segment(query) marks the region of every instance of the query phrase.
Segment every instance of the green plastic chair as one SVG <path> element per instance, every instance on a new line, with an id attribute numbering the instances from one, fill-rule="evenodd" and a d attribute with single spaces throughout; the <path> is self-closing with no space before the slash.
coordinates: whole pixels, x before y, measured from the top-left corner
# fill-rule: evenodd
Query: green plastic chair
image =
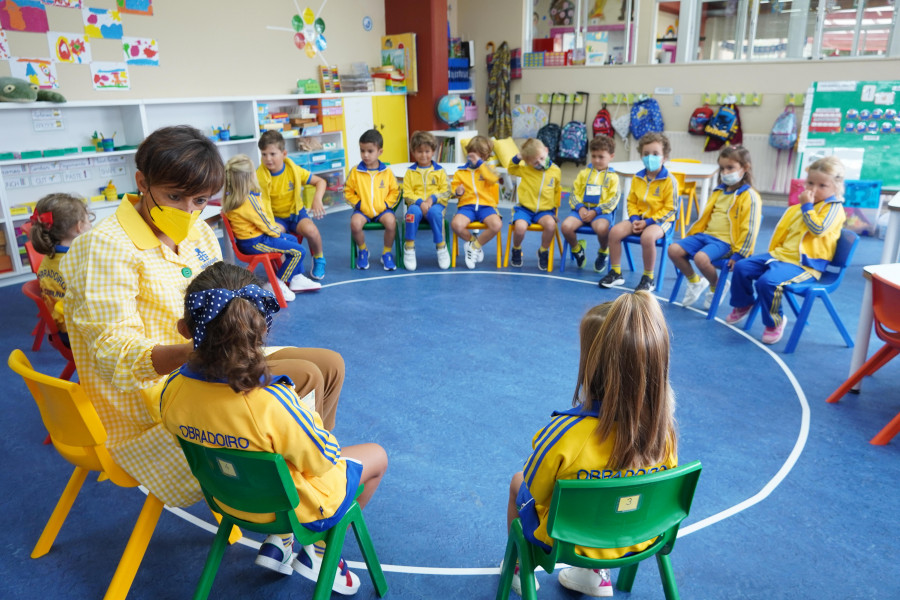
<path id="1" fill-rule="evenodd" d="M 533 573 L 538 565 L 551 574 L 557 563 L 592 569 L 621 567 L 616 586 L 620 591 L 630 592 L 641 561 L 655 555 L 667 600 L 677 600 L 679 596 L 669 555 L 672 551 L 680 524 L 688 515 L 702 466 L 698 460 L 687 465 L 647 475 L 609 479 L 575 480 L 558 480 L 555 485 L 548 520 L 548 534 L 554 541 L 552 552 L 548 554 L 525 539 L 520 520 L 516 518 L 510 529 L 496 600 L 508 599 L 517 560 L 519 564 L 522 599 L 536 600 Z M 595 548 L 619 548 L 628 547 L 657 537 L 651 546 L 635 554 L 615 559 L 592 559 L 575 553 L 575 546 Z"/>
<path id="2" fill-rule="evenodd" d="M 395 236 L 393 246 L 395 258 L 395 262 L 399 268 L 402 268 L 401 259 L 402 261 L 402 253 L 401 240 L 402 234 L 398 231 Z M 356 261 L 358 246 L 351 233 L 350 248 L 350 255 L 351 269 L 356 269 Z M 384 231 L 384 226 L 379 222 L 371 222 L 363 224 L 363 231 L 380 230 Z M 370 252 L 370 261 L 380 256 L 380 251 L 373 256 Z M 398 220 L 397 226 L 398 230 L 404 224 Z"/>
<path id="3" fill-rule="evenodd" d="M 207 599 L 223 556 L 228 535 L 233 525 L 264 534 L 281 534 L 292 531 L 297 542 L 305 546 L 324 539 L 327 545 L 313 599 L 326 600 L 331 596 L 334 577 L 341 555 L 347 528 L 352 526 L 378 597 L 383 597 L 387 591 L 387 583 L 358 503 L 354 502 L 342 519 L 329 530 L 322 532 L 314 532 L 302 527 L 294 511 L 299 502 L 299 496 L 284 459 L 280 454 L 204 447 L 178 438 L 192 472 L 199 482 L 208 505 L 223 516 L 194 595 L 195 600 Z M 249 522 L 230 515 L 219 505 L 219 501 L 236 510 L 253 513 L 274 514 L 274 520 L 264 523 Z M 364 489 L 360 485 L 356 496 Z"/>

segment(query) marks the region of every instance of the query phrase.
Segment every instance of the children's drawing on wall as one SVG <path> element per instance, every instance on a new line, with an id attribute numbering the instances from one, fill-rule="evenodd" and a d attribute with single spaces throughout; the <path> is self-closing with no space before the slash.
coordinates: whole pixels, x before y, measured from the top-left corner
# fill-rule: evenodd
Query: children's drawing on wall
<path id="1" fill-rule="evenodd" d="M 134 65 L 159 66 L 159 54 L 157 40 L 149 38 L 123 37 L 123 48 L 126 64 Z"/>
<path id="2" fill-rule="evenodd" d="M 48 32 L 48 41 L 51 59 L 55 62 L 66 63 L 86 64 L 91 62 L 91 57 L 90 46 L 86 35 L 82 34 L 72 33 Z"/>
<path id="3" fill-rule="evenodd" d="M 9 45 L 4 31 L 0 29 L 0 59 L 6 59 L 10 58 Z"/>
<path id="4" fill-rule="evenodd" d="M 327 48 L 327 41 L 324 35 L 325 23 L 321 17 L 317 17 L 311 8 L 307 7 L 302 13 L 293 15 L 291 22 L 291 28 L 272 26 L 266 26 L 270 30 L 293 32 L 293 42 L 297 49 L 303 51 L 309 59 L 319 55 Z M 319 10 L 319 14 L 324 10 L 327 0 L 323 0 Z M 323 56 L 322 61 L 326 62 Z"/>
<path id="5" fill-rule="evenodd" d="M 45 0 L 46 4 L 58 7 L 69 8 L 82 9 L 82 0 Z"/>
<path id="6" fill-rule="evenodd" d="M 126 90 L 130 89 L 130 83 L 126 64 L 122 63 L 96 63 L 91 63 L 91 71 L 94 89 L 98 91 L 105 90 Z"/>
<path id="7" fill-rule="evenodd" d="M 40 0 L 0 0 L 0 29 L 15 31 L 39 33 L 45 33 L 49 31 L 49 26 L 44 2 Z"/>
<path id="8" fill-rule="evenodd" d="M 118 11 L 121 13 L 142 14 L 152 16 L 153 14 L 152 0 L 116 0 Z"/>
<path id="9" fill-rule="evenodd" d="M 85 34 L 90 38 L 117 39 L 122 39 L 123 35 L 123 31 L 122 24 L 119 12 L 111 10 L 94 8 L 86 8 L 83 12 L 85 30 Z"/>
<path id="10" fill-rule="evenodd" d="M 53 89 L 58 88 L 58 81 L 55 67 L 48 59 L 38 58 L 11 58 L 9 61 L 11 76 L 16 78 L 23 79 L 43 89 Z"/>

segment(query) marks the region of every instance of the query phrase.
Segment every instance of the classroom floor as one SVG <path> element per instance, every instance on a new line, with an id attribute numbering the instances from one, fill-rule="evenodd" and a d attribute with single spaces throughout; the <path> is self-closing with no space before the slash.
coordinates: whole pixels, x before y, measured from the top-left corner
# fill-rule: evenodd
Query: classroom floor
<path id="1" fill-rule="evenodd" d="M 376 259 L 368 272 L 349 270 L 349 212 L 336 212 L 320 222 L 329 268 L 322 291 L 301 296 L 276 317 L 270 343 L 329 347 L 342 353 L 348 367 L 335 433 L 342 444 L 375 441 L 386 447 L 391 463 L 387 475 L 365 515 L 389 583 L 388 598 L 493 599 L 505 542 L 505 510 L 509 479 L 529 454 L 531 438 L 554 410 L 570 406 L 577 368 L 577 326 L 586 309 L 630 290 L 640 277 L 626 272 L 627 289 L 599 290 L 593 270 L 546 274 L 536 270 L 537 233 L 526 236 L 524 269 L 495 269 L 493 244 L 478 269 L 438 271 L 429 233 L 418 236 L 419 271 L 385 273 Z M 703 471 L 692 508 L 672 557 L 682 598 L 896 598 L 900 582 L 895 540 L 900 503 L 900 437 L 884 447 L 867 443 L 900 409 L 900 360 L 893 361 L 836 406 L 823 401 L 846 377 L 851 356 L 822 306 L 816 306 L 795 355 L 782 354 L 787 338 L 771 348 L 760 345 L 761 322 L 748 334 L 666 301 L 675 277 L 670 265 L 661 298 L 673 339 L 671 378 L 677 396 L 681 462 L 702 461 Z M 34 403 L 21 380 L 3 368 L 3 434 L 0 446 L 6 462 L 0 482 L 0 597 L 11 599 L 44 597 L 97 598 L 104 594 L 144 498 L 139 489 L 125 490 L 89 478 L 50 553 L 37 561 L 28 557 L 72 469 L 51 447 L 40 444 L 45 435 Z M 213 522 L 204 505 L 163 513 L 132 588 L 130 598 L 183 598 L 191 596 L 213 536 L 193 521 Z M 260 535 L 228 549 L 213 589 L 212 598 L 306 598 L 314 585 L 295 573 L 289 580 L 252 565 Z M 47 342 L 39 352 L 30 352 L 35 309 L 16 286 L 0 287 L 1 354 L 22 347 L 37 368 L 56 375 L 63 363 Z M 832 296 L 848 329 L 855 334 L 863 288 L 862 265 L 880 262 L 881 240 L 864 237 L 841 287 Z M 655 564 L 642 565 L 631 594 L 616 593 L 617 598 L 663 598 Z M 348 535 L 344 553 L 363 581 L 358 598 L 375 598 L 353 537 Z M 548 600 L 580 597 L 558 586 L 555 576 L 539 572 L 540 598 Z M 782 208 L 766 206 L 758 250 L 764 250 Z M 378 251 L 381 235 L 369 232 L 369 246 Z M 870 352 L 881 345 L 873 334 Z"/>

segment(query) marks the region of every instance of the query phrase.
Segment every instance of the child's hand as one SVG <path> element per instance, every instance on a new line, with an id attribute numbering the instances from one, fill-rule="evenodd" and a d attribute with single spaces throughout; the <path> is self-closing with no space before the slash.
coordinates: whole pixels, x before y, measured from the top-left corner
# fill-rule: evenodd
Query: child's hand
<path id="1" fill-rule="evenodd" d="M 637 220 L 632 223 L 633 233 L 635 234 L 639 234 L 645 229 L 646 225 L 646 220 Z"/>
<path id="2" fill-rule="evenodd" d="M 316 219 L 322 219 L 325 215 L 325 211 L 324 206 L 321 199 L 314 199 L 312 205 L 310 212 L 312 217 Z"/>
<path id="3" fill-rule="evenodd" d="M 429 198 L 422 201 L 420 205 L 420 208 L 423 215 L 427 214 L 434 202 Z"/>
<path id="4" fill-rule="evenodd" d="M 276 222 L 276 225 L 278 229 L 279 229 L 281 233 L 285 233 L 286 232 L 286 228 L 280 223 Z"/>
<path id="5" fill-rule="evenodd" d="M 799 196 L 799 200 L 800 204 L 813 203 L 815 201 L 813 192 L 809 190 L 804 190 Z"/>
<path id="6" fill-rule="evenodd" d="M 587 222 L 588 218 L 588 209 L 582 206 L 578 211 L 578 213 L 580 218 L 583 222 Z"/>
<path id="7" fill-rule="evenodd" d="M 583 219 L 584 221 L 588 222 L 593 221 L 593 220 L 597 215 L 597 211 L 593 209 L 585 209 L 585 215 Z"/>
<path id="8" fill-rule="evenodd" d="M 481 159 L 479 155 L 473 152 L 467 154 L 467 159 L 469 163 L 469 164 L 474 165 L 478 163 Z"/>
<path id="9" fill-rule="evenodd" d="M 462 196 L 464 193 L 465 189 L 463 185 L 459 184 L 456 189 L 455 191 L 455 195 L 458 196 Z"/>

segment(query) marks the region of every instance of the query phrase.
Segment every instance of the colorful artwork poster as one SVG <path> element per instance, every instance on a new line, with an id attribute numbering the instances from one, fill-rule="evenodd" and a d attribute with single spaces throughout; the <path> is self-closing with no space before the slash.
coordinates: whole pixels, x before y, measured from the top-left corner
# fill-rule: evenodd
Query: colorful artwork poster
<path id="1" fill-rule="evenodd" d="M 9 45 L 4 31 L 0 29 L 0 59 L 6 59 L 10 58 Z"/>
<path id="2" fill-rule="evenodd" d="M 46 3 L 51 6 L 80 9 L 82 8 L 82 0 L 45 0 Z"/>
<path id="3" fill-rule="evenodd" d="M 50 60 L 42 58 L 10 58 L 9 61 L 11 76 L 16 78 L 23 79 L 43 89 L 53 89 L 58 88 L 58 80 L 54 64 Z"/>
<path id="4" fill-rule="evenodd" d="M 0 0 L 0 28 L 10 31 L 45 33 L 50 30 L 44 1 L 38 0 Z"/>
<path id="5" fill-rule="evenodd" d="M 153 14 L 152 0 L 116 0 L 117 7 L 120 13 L 142 14 L 152 16 Z"/>
<path id="6" fill-rule="evenodd" d="M 94 89 L 99 91 L 104 90 L 129 90 L 130 86 L 127 65 L 123 63 L 104 63 L 92 62 L 91 67 L 92 79 Z"/>
<path id="7" fill-rule="evenodd" d="M 159 66 L 159 53 L 156 39 L 131 37 L 123 37 L 123 48 L 126 64 L 134 65 Z"/>
<path id="8" fill-rule="evenodd" d="M 90 46 L 86 34 L 70 33 L 48 32 L 48 41 L 51 60 L 55 62 L 63 63 L 86 64 L 91 62 L 91 55 Z"/>
<path id="9" fill-rule="evenodd" d="M 123 28 L 119 12 L 111 10 L 94 8 L 84 8 L 83 14 L 85 33 L 89 38 L 116 39 L 122 39 L 123 35 Z"/>

